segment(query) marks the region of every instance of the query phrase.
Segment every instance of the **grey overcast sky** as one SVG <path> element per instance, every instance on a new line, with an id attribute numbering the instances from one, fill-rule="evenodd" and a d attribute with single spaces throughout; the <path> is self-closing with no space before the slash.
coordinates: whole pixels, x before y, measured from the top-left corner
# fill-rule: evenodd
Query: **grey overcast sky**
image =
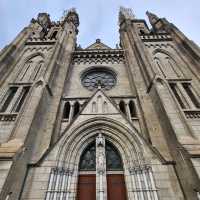
<path id="1" fill-rule="evenodd" d="M 52 20 L 56 21 L 60 19 L 64 10 L 74 7 L 76 8 L 80 18 L 80 23 L 78 39 L 78 42 L 83 48 L 94 42 L 96 38 L 100 38 L 104 43 L 112 47 L 119 42 L 118 27 L 118 12 L 120 6 L 129 7 L 133 9 L 133 11 L 137 18 L 146 19 L 145 12 L 148 10 L 155 13 L 160 17 L 165 17 L 183 31 L 188 37 L 199 45 L 200 45 L 200 0 L 192 0 L 188 1 L 184 0 L 0 0 L 0 11 L 1 15 L 0 20 L 0 49 L 11 42 L 24 26 L 27 26 L 32 18 L 36 18 L 39 12 L 48 12 L 50 15 Z"/>

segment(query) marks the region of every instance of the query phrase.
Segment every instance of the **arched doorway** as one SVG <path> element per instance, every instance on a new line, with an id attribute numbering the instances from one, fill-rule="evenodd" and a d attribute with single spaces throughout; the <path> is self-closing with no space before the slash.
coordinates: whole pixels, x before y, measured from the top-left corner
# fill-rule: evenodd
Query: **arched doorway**
<path id="1" fill-rule="evenodd" d="M 83 152 L 80 159 L 79 166 L 78 188 L 77 191 L 77 200 L 93 200 L 97 199 L 102 200 L 106 199 L 109 200 L 126 200 L 126 193 L 123 168 L 121 157 L 116 147 L 106 140 L 100 133 L 96 138 L 95 142 L 92 142 Z"/>

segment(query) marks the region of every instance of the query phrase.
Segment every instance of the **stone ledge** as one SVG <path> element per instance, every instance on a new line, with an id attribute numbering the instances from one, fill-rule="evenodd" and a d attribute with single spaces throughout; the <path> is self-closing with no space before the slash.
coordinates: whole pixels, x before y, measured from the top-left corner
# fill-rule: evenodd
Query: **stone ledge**
<path id="1" fill-rule="evenodd" d="M 21 140 L 17 139 L 12 139 L 14 140 L 11 140 L 5 143 L 2 143 L 0 146 L 0 159 L 3 158 L 9 158 L 14 156 L 16 152 L 20 149 L 23 144 Z"/>

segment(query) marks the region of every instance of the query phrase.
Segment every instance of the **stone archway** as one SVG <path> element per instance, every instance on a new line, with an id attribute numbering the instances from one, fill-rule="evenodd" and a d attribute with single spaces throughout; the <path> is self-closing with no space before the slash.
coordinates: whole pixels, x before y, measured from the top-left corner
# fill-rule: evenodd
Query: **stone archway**
<path id="1" fill-rule="evenodd" d="M 97 142 L 98 135 L 100 133 L 105 137 L 107 142 L 109 142 L 116 148 L 120 155 L 123 166 L 124 179 L 125 179 L 126 196 L 128 200 L 144 198 L 148 195 L 149 199 L 157 199 L 156 189 L 152 177 L 152 172 L 151 167 L 148 167 L 144 162 L 144 155 L 149 151 L 146 147 L 145 142 L 139 135 L 134 127 L 131 129 L 125 126 L 119 122 L 112 119 L 107 118 L 103 117 L 99 118 L 93 118 L 82 123 L 77 127 L 75 127 L 69 131 L 65 135 L 61 143 L 60 144 L 60 148 L 57 155 L 57 168 L 60 169 L 60 168 L 65 169 L 67 175 L 66 176 L 67 184 L 65 188 L 68 188 L 64 191 L 66 194 L 66 200 L 73 199 L 77 199 L 78 182 L 79 174 L 79 162 L 83 153 L 85 149 L 87 149 L 88 145 L 95 141 L 96 145 L 99 141 L 101 147 L 102 139 Z M 98 173 L 95 172 L 96 176 L 96 195 L 95 199 L 102 200 L 107 200 L 107 193 L 106 174 L 101 172 L 106 171 L 106 163 L 104 163 L 105 159 L 99 159 L 103 156 L 98 155 L 99 161 L 96 160 L 96 168 Z M 106 196 L 104 192 L 97 193 L 97 189 L 100 188 L 100 182 L 103 186 L 103 191 L 106 191 Z M 106 154 L 103 151 L 104 148 L 98 148 L 103 150 L 99 151 L 100 155 Z M 152 193 L 152 198 L 151 198 L 150 194 Z M 148 177 L 145 177 L 147 173 Z M 105 142 L 105 138 L 103 141 Z"/>

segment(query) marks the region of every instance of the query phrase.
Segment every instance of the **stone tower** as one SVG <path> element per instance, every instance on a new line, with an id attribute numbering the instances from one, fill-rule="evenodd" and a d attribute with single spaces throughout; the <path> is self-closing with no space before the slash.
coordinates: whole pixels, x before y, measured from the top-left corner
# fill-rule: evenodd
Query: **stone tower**
<path id="1" fill-rule="evenodd" d="M 200 198 L 200 49 L 175 26 L 164 18 L 160 18 L 154 14 L 147 12 L 152 29 L 149 28 L 144 20 L 136 18 L 130 9 L 121 7 L 119 14 L 120 47 L 112 48 L 102 43 L 100 39 L 84 49 L 76 44 L 79 22 L 79 18 L 75 9 L 68 10 L 59 22 L 52 22 L 48 13 L 40 13 L 36 19 L 32 19 L 29 25 L 22 30 L 12 43 L 5 47 L 0 53 L 0 200 L 129 200 L 196 200 Z"/>

